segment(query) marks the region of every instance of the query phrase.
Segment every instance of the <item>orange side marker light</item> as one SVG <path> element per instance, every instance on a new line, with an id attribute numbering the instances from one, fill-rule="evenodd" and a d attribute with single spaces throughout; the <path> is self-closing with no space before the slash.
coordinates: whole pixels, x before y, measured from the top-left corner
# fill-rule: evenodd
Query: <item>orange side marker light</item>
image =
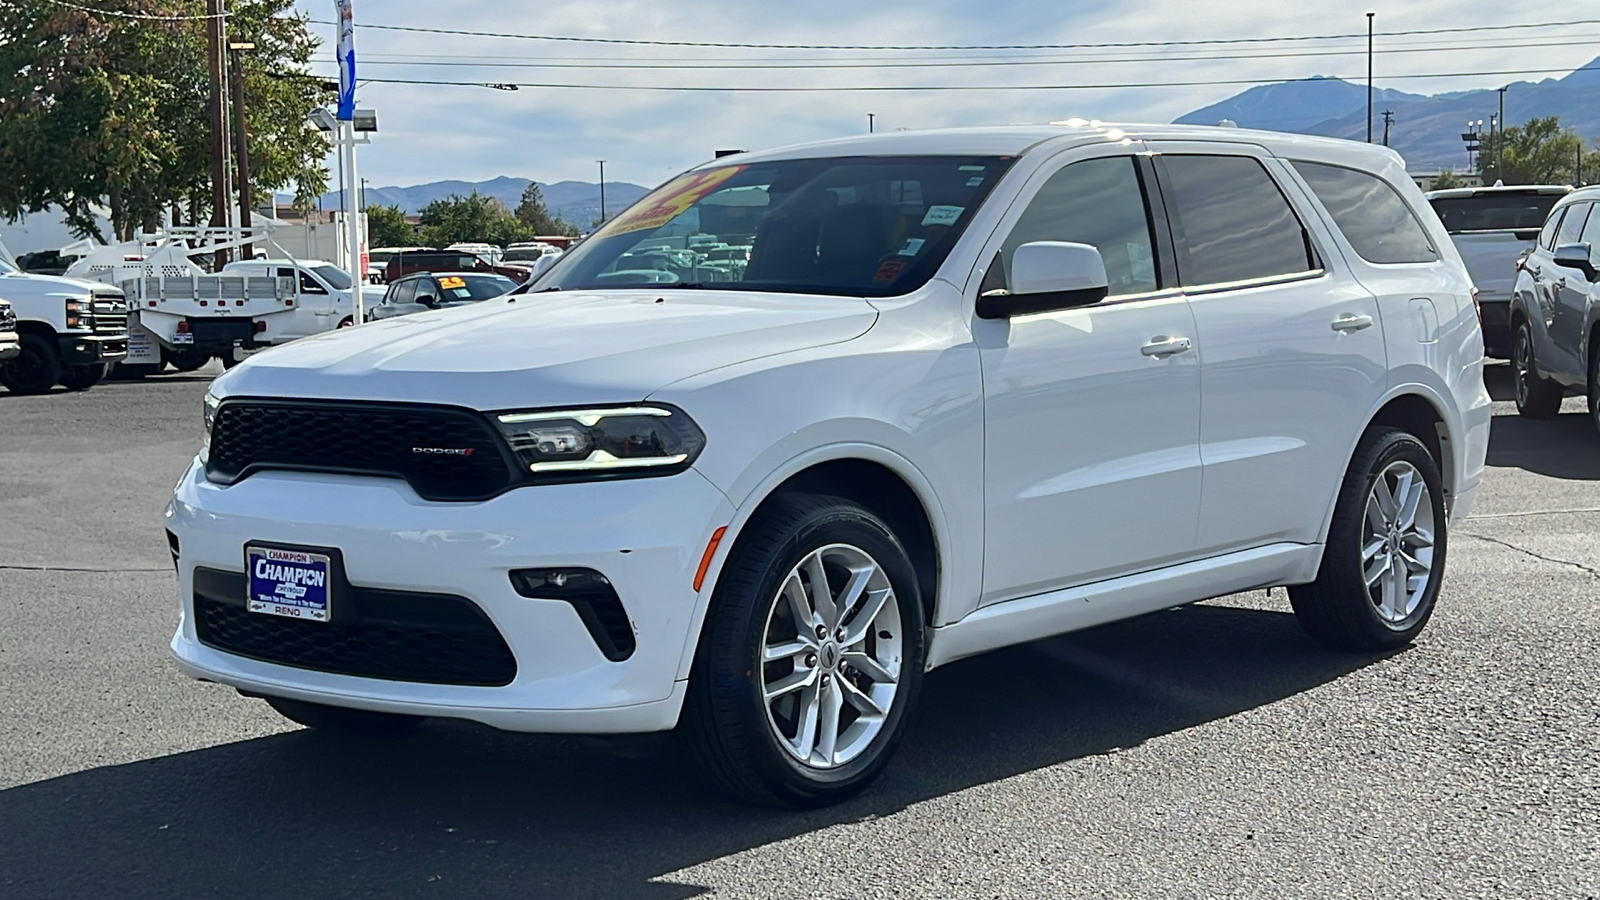
<path id="1" fill-rule="evenodd" d="M 725 525 L 716 529 L 712 535 L 704 552 L 693 582 L 693 587 L 697 592 L 701 590 L 703 584 L 712 559 L 727 529 Z"/>

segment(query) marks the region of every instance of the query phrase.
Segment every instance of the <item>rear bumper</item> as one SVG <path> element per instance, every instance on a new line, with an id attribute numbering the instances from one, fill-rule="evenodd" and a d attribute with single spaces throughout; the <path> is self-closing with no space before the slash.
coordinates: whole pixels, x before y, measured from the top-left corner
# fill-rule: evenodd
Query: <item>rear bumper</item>
<path id="1" fill-rule="evenodd" d="M 68 365 L 90 365 L 100 363 L 112 363 L 127 357 L 128 341 L 127 333 L 117 335 L 67 334 L 59 336 L 59 348 L 62 361 Z"/>

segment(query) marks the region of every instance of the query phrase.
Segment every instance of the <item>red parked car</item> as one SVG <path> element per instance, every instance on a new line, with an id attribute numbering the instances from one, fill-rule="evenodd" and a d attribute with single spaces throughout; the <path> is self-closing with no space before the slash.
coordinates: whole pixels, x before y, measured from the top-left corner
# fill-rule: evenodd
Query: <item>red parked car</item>
<path id="1" fill-rule="evenodd" d="M 494 265 L 469 252 L 446 250 L 430 250 L 426 251 L 405 251 L 394 254 L 385 265 L 385 281 L 392 283 L 405 275 L 417 272 L 481 272 L 497 274 L 510 278 L 520 284 L 527 281 L 533 274 L 532 267 L 513 265 Z"/>

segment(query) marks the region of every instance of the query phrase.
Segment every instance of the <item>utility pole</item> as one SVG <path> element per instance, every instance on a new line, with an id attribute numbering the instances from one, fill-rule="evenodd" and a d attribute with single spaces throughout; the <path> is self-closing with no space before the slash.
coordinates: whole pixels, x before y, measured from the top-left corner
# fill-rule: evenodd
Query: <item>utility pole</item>
<path id="1" fill-rule="evenodd" d="M 1495 144 L 1496 152 L 1496 170 L 1497 178 L 1503 179 L 1503 150 L 1505 126 L 1504 102 L 1507 85 L 1498 89 L 1499 99 L 1499 108 L 1498 117 L 1500 125 L 1499 138 Z"/>
<path id="2" fill-rule="evenodd" d="M 212 130 L 211 157 L 212 204 L 210 225 L 215 228 L 225 228 L 227 207 L 225 122 L 223 94 L 224 89 L 222 52 L 224 21 L 222 17 L 222 0 L 206 0 L 207 24 L 207 60 L 212 84 L 208 100 L 208 119 Z M 227 264 L 227 252 L 219 250 L 215 253 L 213 262 L 215 270 L 220 270 Z"/>
<path id="3" fill-rule="evenodd" d="M 1367 55 L 1367 114 L 1366 143 L 1372 143 L 1373 133 L 1373 28 L 1375 12 L 1366 13 L 1368 28 Z"/>
<path id="4" fill-rule="evenodd" d="M 1394 112 L 1391 110 L 1384 110 L 1382 114 L 1384 123 L 1384 129 L 1382 142 L 1385 147 L 1389 146 L 1390 140 L 1391 127 L 1394 122 Z"/>
<path id="5" fill-rule="evenodd" d="M 599 165 L 600 179 L 599 185 L 600 193 L 600 225 L 604 225 L 606 218 L 605 187 L 605 176 L 604 172 L 605 160 L 598 160 Z"/>
<path id="6" fill-rule="evenodd" d="M 234 144 L 237 179 L 238 205 L 241 226 L 248 230 L 252 228 L 251 195 L 250 183 L 251 177 L 247 141 L 243 72 L 240 51 L 255 49 L 255 44 L 247 42 L 229 42 L 228 47 L 231 65 L 232 98 L 234 118 Z M 241 249 L 241 258 L 246 260 L 253 259 L 252 245 L 246 242 Z"/>

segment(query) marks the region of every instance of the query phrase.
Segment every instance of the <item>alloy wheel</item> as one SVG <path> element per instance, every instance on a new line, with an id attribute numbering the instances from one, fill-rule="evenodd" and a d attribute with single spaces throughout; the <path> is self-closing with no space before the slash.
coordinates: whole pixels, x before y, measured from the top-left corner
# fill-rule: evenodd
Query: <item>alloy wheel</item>
<path id="1" fill-rule="evenodd" d="M 1513 345 L 1512 359 L 1514 375 L 1516 401 L 1520 407 L 1528 403 L 1531 349 L 1528 344 L 1528 332 L 1524 329 L 1519 329 Z"/>
<path id="2" fill-rule="evenodd" d="M 1398 460 L 1389 464 L 1374 480 L 1367 498 L 1364 537 L 1361 545 L 1363 574 L 1368 593 L 1381 619 L 1392 628 L 1400 628 L 1414 615 L 1426 594 L 1433 576 L 1435 533 L 1434 507 L 1429 489 L 1420 471 L 1408 461 Z"/>
<path id="3" fill-rule="evenodd" d="M 903 644 L 899 607 L 886 571 L 867 551 L 847 544 L 831 544 L 812 551 L 789 571 L 769 605 L 761 651 L 761 696 L 771 731 L 791 757 L 809 767 L 827 769 L 841 766 L 861 755 L 883 729 L 899 689 Z"/>

